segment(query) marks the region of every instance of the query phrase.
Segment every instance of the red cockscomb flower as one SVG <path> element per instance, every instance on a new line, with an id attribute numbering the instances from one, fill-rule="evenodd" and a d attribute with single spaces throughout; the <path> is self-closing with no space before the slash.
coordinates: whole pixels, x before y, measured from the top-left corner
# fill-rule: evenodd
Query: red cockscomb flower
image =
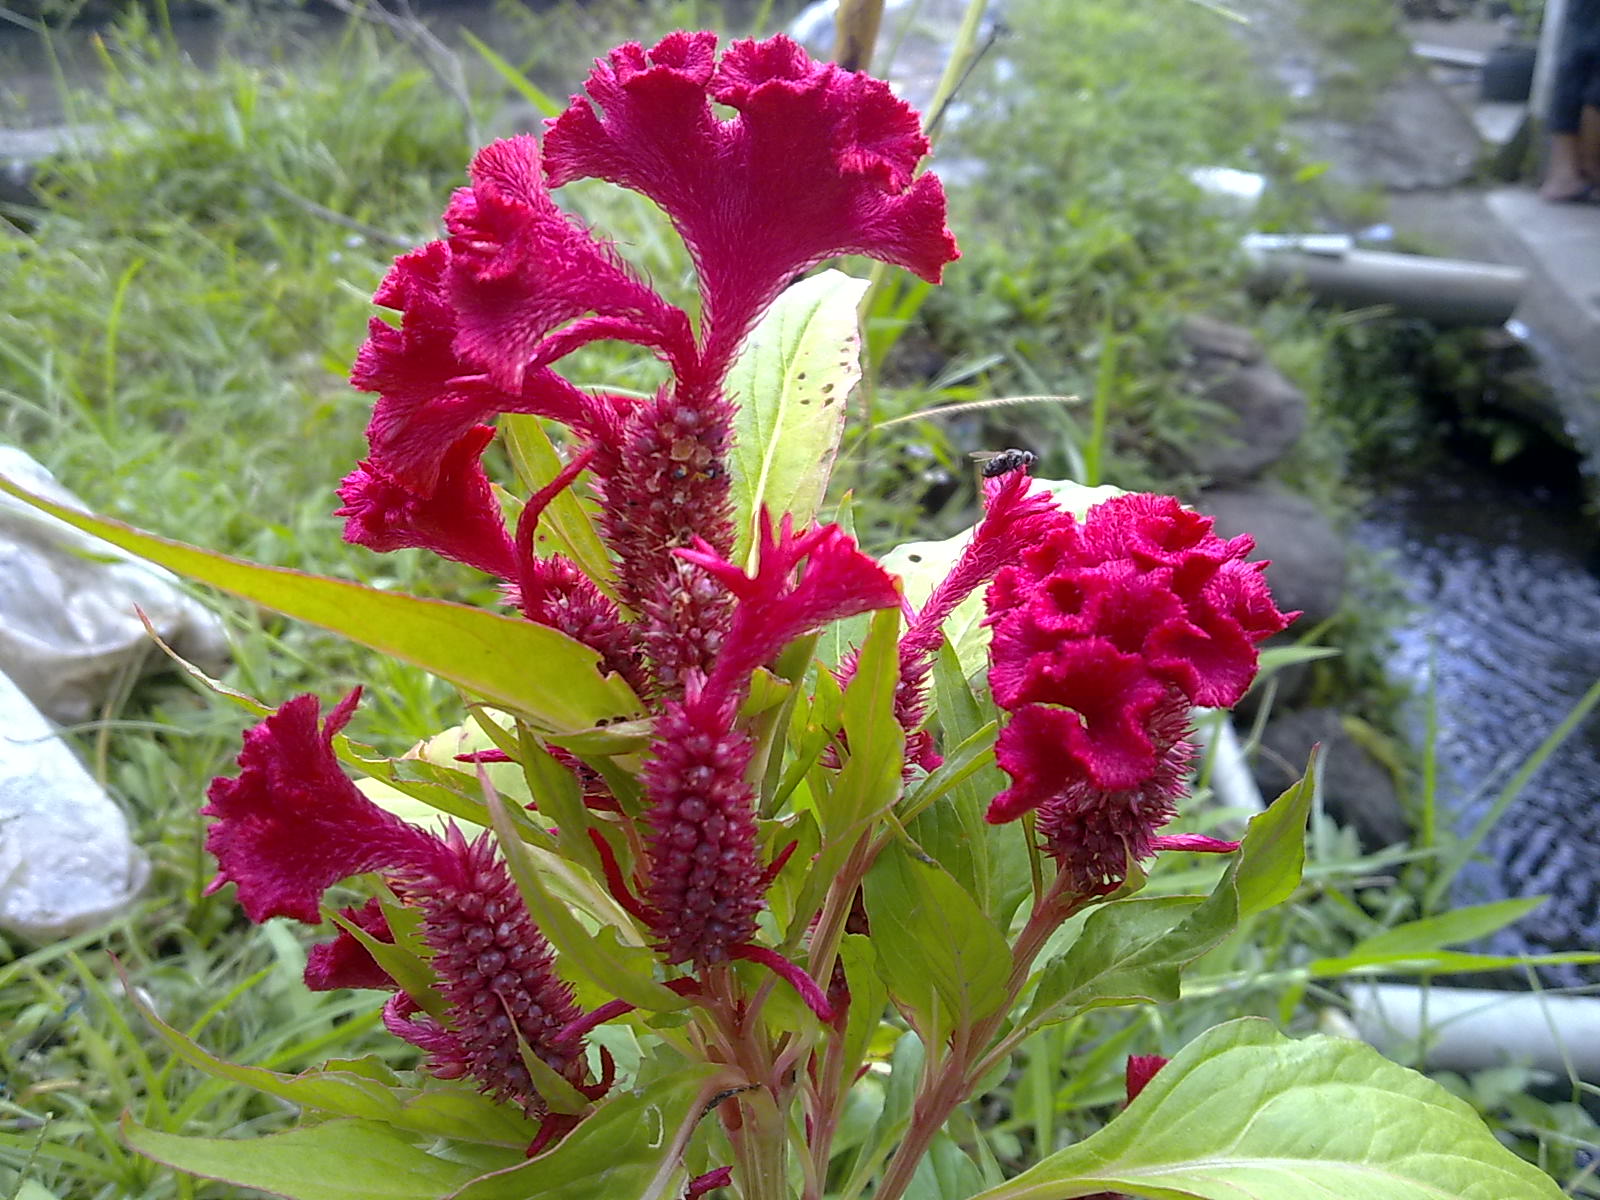
<path id="1" fill-rule="evenodd" d="M 345 504 L 333 514 L 346 518 L 344 540 L 380 552 L 419 547 L 509 581 L 517 575 L 517 557 L 499 505 L 481 463 L 481 455 L 495 435 L 492 426 L 473 425 L 443 454 L 432 493 L 422 495 L 392 481 L 370 462 L 364 462 L 342 481 L 338 493 Z"/>
<path id="2" fill-rule="evenodd" d="M 337 881 L 371 871 L 381 872 L 407 903 L 421 909 L 421 936 L 433 952 L 431 966 L 449 1010 L 442 1019 L 414 1019 L 416 1002 L 402 991 L 385 1010 L 390 1029 L 428 1051 L 434 1073 L 446 1078 L 469 1074 L 488 1092 L 537 1114 L 545 1107 L 520 1058 L 523 1044 L 578 1085 L 586 1070 L 580 1044 L 556 1035 L 579 1015 L 570 991 L 553 973 L 553 951 L 528 914 L 487 833 L 471 844 L 452 826 L 442 838 L 400 820 L 367 799 L 341 771 L 331 744 L 359 700 L 359 689 L 345 698 L 318 731 L 316 696 L 297 696 L 246 734 L 239 778 L 213 780 L 204 814 L 214 819 L 206 843 L 222 867 L 210 890 L 233 881 L 247 915 L 257 923 L 278 915 L 318 924 L 323 893 Z M 347 931 L 331 943 L 312 949 L 305 974 L 310 987 L 394 987 L 394 982 Z M 373 901 L 344 915 L 380 941 L 393 940 L 380 907 Z"/>
<path id="3" fill-rule="evenodd" d="M 990 822 L 1006 821 L 1038 808 L 1040 834 L 1074 890 L 1084 895 L 1112 890 L 1125 878 L 1129 863 L 1146 859 L 1165 843 L 1155 832 L 1173 816 L 1189 762 L 1188 711 L 1193 704 L 1228 706 L 1239 700 L 1256 672 L 1256 645 L 1293 619 L 1274 607 L 1258 565 L 1242 561 L 1254 545 L 1247 536 L 1225 541 L 1213 533 L 1210 519 L 1185 509 L 1171 497 L 1129 494 L 1099 504 L 1080 522 L 1066 515 L 1017 561 L 999 571 L 985 598 L 992 628 L 990 682 L 995 702 L 1011 716 L 997 743 L 997 762 L 1012 780 L 987 812 Z M 1186 849 L 1232 850 L 1234 843 L 1190 837 L 1180 843 Z"/>
<path id="4" fill-rule="evenodd" d="M 736 723 L 738 708 L 748 691 L 750 673 L 776 656 L 789 642 L 832 621 L 899 603 L 896 582 L 837 526 L 823 526 L 797 535 L 787 514 L 776 531 L 764 520 L 755 574 L 750 575 L 703 543 L 679 556 L 735 599 L 733 614 L 716 667 L 708 678 L 692 674 L 682 700 L 670 702 L 659 720 L 644 778 L 651 833 L 645 896 L 651 910 L 652 927 L 670 961 L 693 961 L 698 967 L 725 960 L 752 937 L 765 883 L 756 857 L 754 784 L 748 777 L 753 745 Z"/>
<path id="5" fill-rule="evenodd" d="M 585 90 L 550 127 L 544 150 L 552 185 L 595 176 L 642 192 L 662 207 L 687 243 L 700 277 L 705 327 L 702 340 L 706 371 L 719 377 L 752 323 L 795 274 L 834 255 L 860 253 L 906 268 L 934 283 L 958 251 L 945 223 L 945 199 L 936 177 L 912 175 L 928 147 L 916 113 L 879 80 L 812 60 L 788 37 L 735 41 L 718 60 L 714 33 L 676 32 L 647 51 L 635 43 L 618 47 L 594 67 Z M 728 119 L 718 116 L 714 104 L 735 110 Z"/>

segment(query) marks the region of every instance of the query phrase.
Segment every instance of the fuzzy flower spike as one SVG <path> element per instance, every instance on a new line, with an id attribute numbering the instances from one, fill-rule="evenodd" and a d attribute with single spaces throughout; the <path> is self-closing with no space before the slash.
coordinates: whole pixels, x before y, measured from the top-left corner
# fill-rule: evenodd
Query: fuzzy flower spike
<path id="1" fill-rule="evenodd" d="M 680 556 L 735 599 L 732 622 L 718 665 L 709 677 L 692 676 L 683 700 L 670 703 L 659 720 L 645 779 L 651 832 L 646 889 L 652 927 L 670 961 L 689 961 L 702 968 L 734 957 L 755 957 L 746 952 L 762 902 L 763 876 L 755 854 L 755 795 L 749 773 L 754 744 L 737 725 L 738 707 L 748 693 L 751 671 L 774 658 L 792 640 L 838 619 L 899 604 L 899 591 L 892 577 L 858 549 L 843 529 L 830 524 L 797 536 L 787 515 L 777 531 L 765 526 L 756 572 L 748 576 L 704 542 Z"/>
<path id="2" fill-rule="evenodd" d="M 997 744 L 997 760 L 1012 784 L 994 800 L 986 817 L 997 824 L 1037 809 L 1039 834 L 1076 895 L 1112 892 L 1126 877 L 1129 864 L 1147 860 L 1160 848 L 1230 851 L 1236 844 L 1192 836 L 1161 837 L 1157 832 L 1174 814 L 1191 758 L 1189 711 L 1192 704 L 1228 707 L 1240 700 L 1256 673 L 1257 645 L 1293 620 L 1275 608 L 1260 570 L 1267 564 L 1244 562 L 1254 543 L 1248 536 L 1225 541 L 1212 532 L 1212 521 L 1167 497 L 1132 493 L 1095 506 L 1081 522 L 1062 512 L 1047 533 L 997 574 L 985 597 L 992 634 L 990 680 L 995 703 L 1010 716 Z"/>
<path id="3" fill-rule="evenodd" d="M 540 1116 L 546 1107 L 521 1059 L 522 1044 L 581 1089 L 589 1088 L 581 1046 L 556 1035 L 579 1015 L 570 990 L 554 973 L 552 948 L 532 921 L 487 834 L 470 843 L 452 826 L 442 838 L 396 818 L 369 801 L 341 771 L 332 744 L 360 697 L 352 691 L 318 730 L 318 701 L 312 694 L 294 698 L 246 734 L 238 778 L 214 779 L 203 815 L 213 818 L 206 843 L 221 867 L 210 890 L 235 881 L 246 915 L 258 923 L 279 915 L 320 924 L 322 895 L 332 885 L 351 876 L 378 871 L 422 916 L 421 930 L 447 1011 L 443 1019 L 421 1016 L 416 1000 L 399 990 L 384 1011 L 387 1028 L 428 1052 L 430 1071 L 440 1078 L 471 1077 L 482 1090 Z M 396 985 L 349 933 L 343 931 L 335 941 L 311 950 L 305 976 L 313 989 L 341 986 L 395 989 Z M 392 941 L 380 907 L 373 902 L 342 915 L 379 941 Z"/>

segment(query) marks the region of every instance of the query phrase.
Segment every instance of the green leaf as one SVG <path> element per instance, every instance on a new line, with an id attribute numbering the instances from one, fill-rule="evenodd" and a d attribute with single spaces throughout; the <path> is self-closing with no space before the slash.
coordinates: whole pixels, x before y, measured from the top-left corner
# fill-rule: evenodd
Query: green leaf
<path id="1" fill-rule="evenodd" d="M 1331 978 L 1348 975 L 1413 974 L 1428 972 L 1455 972 L 1521 969 L 1529 966 L 1600 963 L 1600 953 L 1574 952 L 1543 955 L 1501 955 L 1468 953 L 1449 950 L 1420 950 L 1382 955 L 1369 954 L 1358 957 L 1316 959 L 1305 967 L 1306 973 L 1313 978 Z"/>
<path id="2" fill-rule="evenodd" d="M 463 38 L 501 78 L 527 101 L 545 118 L 558 117 L 567 106 L 539 88 L 521 72 L 473 34 L 471 30 L 463 28 L 460 33 Z"/>
<path id="3" fill-rule="evenodd" d="M 1170 1002 L 1179 998 L 1181 970 L 1220 943 L 1246 914 L 1262 911 L 1288 897 L 1299 884 L 1304 861 L 1304 829 L 1313 790 L 1311 768 L 1306 777 L 1283 793 L 1268 809 L 1251 819 L 1238 854 L 1208 897 L 1183 896 L 1143 897 L 1110 902 L 1091 912 L 1077 941 L 1042 970 L 1024 1023 L 1041 1025 L 1059 1021 L 1090 1008 L 1128 1004 Z"/>
<path id="4" fill-rule="evenodd" d="M 1040 1026 L 1065 1019 L 1091 1008 L 1133 1004 L 1170 1002 L 1179 998 L 1181 970 L 1221 942 L 1236 924 L 1238 906 L 1232 866 L 1210 896 L 1141 897 L 1108 903 L 1091 912 L 1078 939 L 1043 969 L 1023 1024 Z"/>
<path id="5" fill-rule="evenodd" d="M 841 1050 L 842 1069 L 840 1077 L 847 1080 L 854 1078 L 866 1055 L 870 1040 L 880 1027 L 888 1000 L 887 992 L 876 967 L 876 957 L 871 938 L 857 934 L 845 934 L 841 941 L 839 956 L 843 966 L 850 998 Z"/>
<path id="6" fill-rule="evenodd" d="M 615 930 L 605 926 L 598 933 L 587 929 L 567 904 L 555 896 L 542 878 L 535 851 L 521 840 L 503 803 L 496 795 L 488 798 L 489 811 L 508 869 L 536 925 L 558 952 L 561 965 L 583 972 L 603 992 L 649 1011 L 671 1011 L 684 1007 L 687 1001 L 651 978 L 654 956 L 643 946 L 624 946 L 616 940 Z M 541 862 L 559 861 L 543 855 Z"/>
<path id="7" fill-rule="evenodd" d="M 847 760 L 818 808 L 824 843 L 838 846 L 850 841 L 850 835 L 894 805 L 900 795 L 905 736 L 894 714 L 894 696 L 899 677 L 898 647 L 899 611 L 887 608 L 875 614 L 854 675 L 844 694 L 842 722 L 848 745 Z"/>
<path id="8" fill-rule="evenodd" d="M 960 819 L 972 850 L 975 870 L 980 873 L 973 893 L 1000 927 L 1007 928 L 1016 909 L 1033 887 L 1027 835 L 1019 822 L 990 825 L 984 817 L 989 803 L 1006 785 L 1006 779 L 991 761 L 980 764 L 972 775 L 958 783 L 951 793 L 951 805 Z M 947 641 L 942 644 L 933 666 L 933 692 L 945 745 L 965 743 L 996 719 L 993 704 L 978 699 L 967 681 L 954 648 Z"/>
<path id="9" fill-rule="evenodd" d="M 363 1120 L 337 1119 L 255 1139 L 192 1138 L 149 1129 L 124 1116 L 121 1133 L 129 1146 L 139 1153 L 187 1173 L 261 1190 L 292 1200 L 429 1200 L 452 1193 L 482 1173 L 482 1167 L 447 1160 L 427 1153 L 388 1125 Z"/>
<path id="10" fill-rule="evenodd" d="M 864 882 L 864 895 L 879 969 L 892 995 L 915 1015 L 916 1024 L 930 1045 L 938 1045 L 951 1030 L 968 1028 L 1006 1001 L 1013 956 L 1003 933 L 988 919 L 972 896 L 939 865 L 896 841 L 880 853 Z"/>
<path id="11" fill-rule="evenodd" d="M 1546 897 L 1514 898 L 1451 910 L 1443 914 L 1400 924 L 1365 939 L 1352 948 L 1348 957 L 1359 958 L 1365 955 L 1390 955 L 1429 951 L 1485 937 L 1523 918 L 1544 904 Z"/>
<path id="12" fill-rule="evenodd" d="M 469 1088 L 436 1081 L 421 1089 L 400 1086 L 368 1072 L 378 1064 L 356 1061 L 291 1075 L 220 1059 L 169 1025 L 130 995 L 157 1036 L 180 1058 L 205 1073 L 284 1100 L 296 1106 L 337 1116 L 378 1121 L 417 1133 L 522 1150 L 536 1133 L 535 1127 L 513 1106 L 497 1103 Z"/>
<path id="13" fill-rule="evenodd" d="M 573 562 L 606 593 L 612 594 L 612 562 L 588 508 L 571 487 L 556 495 L 541 513 L 533 548 L 541 557 L 558 552 Z M 550 483 L 565 465 L 538 417 L 525 414 L 501 414 L 497 421 L 517 476 L 531 493 Z"/>
<path id="14" fill-rule="evenodd" d="M 344 581 L 245 562 L 147 533 L 40 499 L 0 476 L 1 490 L 71 525 L 182 575 L 343 635 L 376 651 L 415 665 L 542 728 L 557 731 L 585 730 L 599 720 L 642 711 L 640 702 L 620 676 L 601 676 L 597 652 L 549 627 L 457 604 L 389 593 Z"/>
<path id="15" fill-rule="evenodd" d="M 715 1079 L 727 1069 L 704 1063 L 685 1067 L 641 1089 L 615 1093 L 551 1151 L 475 1181 L 449 1195 L 449 1200 L 648 1200 L 664 1196 L 681 1197 L 686 1173 L 681 1164 L 683 1146 L 706 1101 L 715 1093 Z"/>
<path id="16" fill-rule="evenodd" d="M 1317 785 L 1319 750 L 1313 749 L 1306 771 L 1300 780 L 1285 791 L 1263 812 L 1251 818 L 1241 845 L 1237 873 L 1240 919 L 1262 912 L 1288 899 L 1299 885 L 1305 863 L 1305 831 Z"/>
<path id="17" fill-rule="evenodd" d="M 1052 1155 L 1021 1175 L 980 1195 L 979 1200 L 1063 1200 L 1111 1189 L 1157 1200 L 1305 1200 L 1310 1196 L 1385 1200 L 1560 1200 L 1563 1194 L 1551 1179 L 1498 1143 L 1470 1106 L 1427 1078 L 1390 1062 L 1361 1042 L 1323 1036 L 1290 1041 L 1261 1019 L 1249 1018 L 1215 1027 L 1190 1044 L 1159 1072 L 1127 1109 L 1090 1138 Z"/>
<path id="18" fill-rule="evenodd" d="M 856 308 L 868 282 L 830 269 L 795 283 L 780 296 L 749 335 L 729 373 L 724 391 L 736 402 L 734 450 L 729 462 L 736 517 L 735 561 L 753 552 L 763 506 L 773 514 L 792 513 L 797 526 L 810 525 L 822 502 L 846 418 L 846 398 L 861 376 L 859 357 L 860 338 Z"/>
<path id="19" fill-rule="evenodd" d="M 376 962 L 408 995 L 433 1016 L 438 1017 L 443 1014 L 443 1003 L 435 986 L 436 978 L 431 968 L 419 956 L 396 942 L 381 941 L 338 911 L 324 908 L 324 916 L 363 946 Z M 393 905 L 385 905 L 386 914 Z"/>

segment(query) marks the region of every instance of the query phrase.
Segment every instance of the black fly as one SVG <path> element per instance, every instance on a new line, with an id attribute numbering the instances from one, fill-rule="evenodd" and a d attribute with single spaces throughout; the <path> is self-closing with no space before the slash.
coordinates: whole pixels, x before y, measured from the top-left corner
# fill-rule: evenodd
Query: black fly
<path id="1" fill-rule="evenodd" d="M 1030 467 L 1038 458 L 1033 452 L 1023 449 L 1011 448 L 999 451 L 973 451 L 969 456 L 982 464 L 981 471 L 982 476 L 987 479 L 997 478 L 1013 471 Z"/>

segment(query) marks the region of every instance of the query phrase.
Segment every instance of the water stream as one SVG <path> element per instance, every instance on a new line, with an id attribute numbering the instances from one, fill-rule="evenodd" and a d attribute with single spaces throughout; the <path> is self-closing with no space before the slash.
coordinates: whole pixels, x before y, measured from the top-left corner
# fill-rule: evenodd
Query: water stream
<path id="1" fill-rule="evenodd" d="M 1441 802 L 1463 832 L 1476 824 L 1509 778 L 1600 676 L 1600 530 L 1579 512 L 1575 488 L 1505 479 L 1459 459 L 1440 458 L 1422 476 L 1396 481 L 1371 508 L 1356 537 L 1364 546 L 1384 554 L 1414 607 L 1398 629 L 1393 672 L 1425 688 L 1431 670 L 1436 681 Z M 1600 843 L 1600 714 L 1591 714 L 1539 770 L 1484 842 L 1482 861 L 1470 864 L 1456 885 L 1459 902 L 1543 894 L 1551 898 L 1536 915 L 1494 940 L 1493 950 L 1505 953 L 1590 949 L 1600 946 L 1600 876 L 1594 847 Z M 1596 969 L 1564 966 L 1546 969 L 1545 981 L 1570 986 L 1600 979 Z"/>

